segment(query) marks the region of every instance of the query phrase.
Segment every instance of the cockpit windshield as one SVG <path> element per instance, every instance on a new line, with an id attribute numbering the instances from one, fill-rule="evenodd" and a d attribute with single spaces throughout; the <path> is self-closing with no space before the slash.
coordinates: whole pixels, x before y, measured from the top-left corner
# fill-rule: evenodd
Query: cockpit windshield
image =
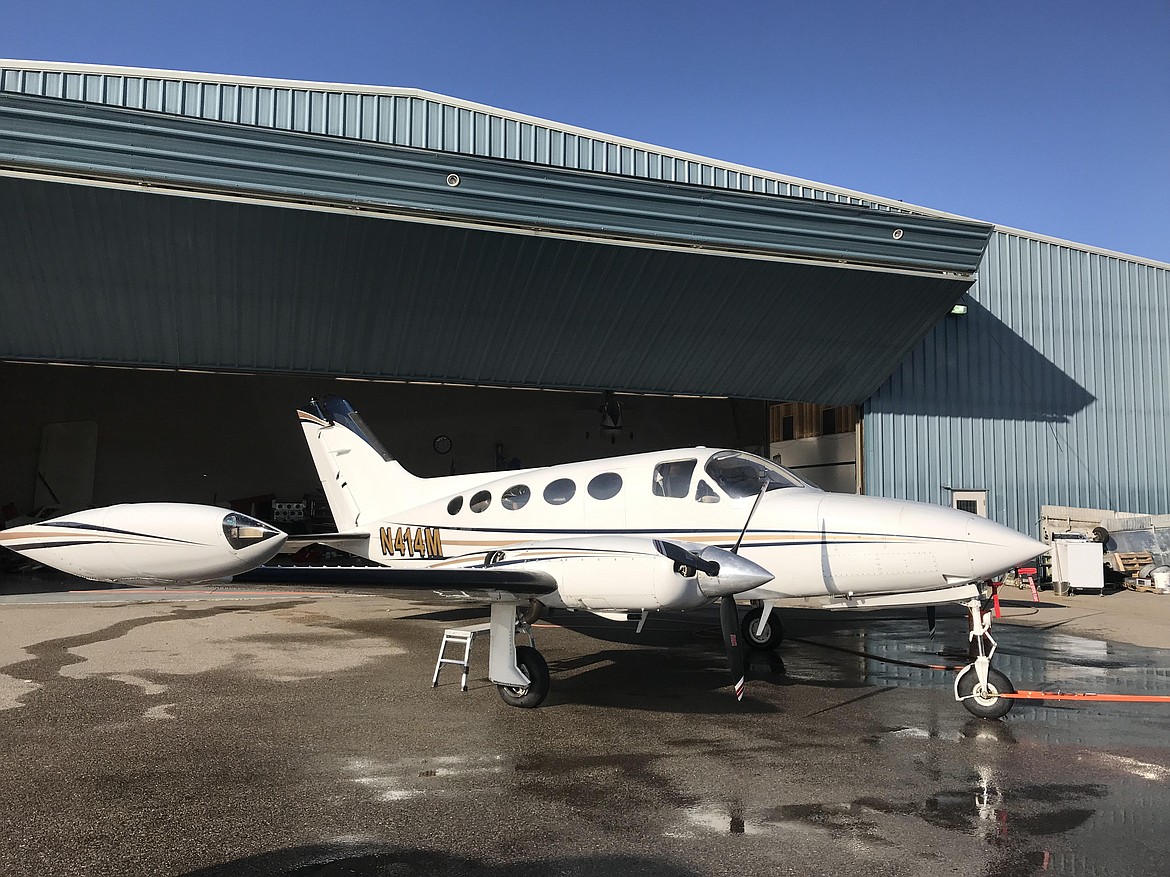
<path id="1" fill-rule="evenodd" d="M 767 480 L 767 491 L 792 487 L 817 489 L 782 467 L 768 460 L 745 452 L 723 451 L 713 455 L 706 464 L 706 471 L 722 490 L 733 498 L 757 495 Z"/>

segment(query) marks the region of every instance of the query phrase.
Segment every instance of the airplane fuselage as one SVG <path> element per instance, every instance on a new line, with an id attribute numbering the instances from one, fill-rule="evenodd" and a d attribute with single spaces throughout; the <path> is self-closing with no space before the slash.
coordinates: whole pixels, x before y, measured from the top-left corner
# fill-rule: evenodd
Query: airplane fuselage
<path id="1" fill-rule="evenodd" d="M 368 558 L 385 565 L 442 568 L 490 563 L 495 553 L 549 540 L 604 536 L 649 536 L 731 548 L 752 515 L 740 551 L 746 557 L 775 574 L 774 582 L 738 596 L 742 599 L 862 595 L 939 589 L 989 577 L 1014 565 L 1041 545 L 1013 531 L 969 513 L 915 502 L 823 492 L 762 459 L 734 451 L 689 448 L 525 470 L 420 480 L 434 499 L 374 521 L 357 522 L 370 530 Z M 567 594 L 551 595 L 547 602 L 572 608 L 627 610 L 654 608 L 646 592 L 624 594 L 600 587 L 584 601 Z M 771 487 L 759 497 L 759 481 L 748 483 L 743 468 L 768 465 Z"/>

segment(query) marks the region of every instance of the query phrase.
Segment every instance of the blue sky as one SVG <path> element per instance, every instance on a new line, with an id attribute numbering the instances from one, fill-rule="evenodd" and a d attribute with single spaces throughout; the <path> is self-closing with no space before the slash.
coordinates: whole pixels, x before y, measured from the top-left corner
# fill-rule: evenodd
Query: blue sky
<path id="1" fill-rule="evenodd" d="M 1170 263 L 1170 0 L 963 2 L 957 0 L 621 3 L 487 2 L 303 2 L 120 0 L 89 2 L 6 3 L 0 25 L 0 57 L 73 61 L 421 88 L 618 135 L 854 189 Z"/>

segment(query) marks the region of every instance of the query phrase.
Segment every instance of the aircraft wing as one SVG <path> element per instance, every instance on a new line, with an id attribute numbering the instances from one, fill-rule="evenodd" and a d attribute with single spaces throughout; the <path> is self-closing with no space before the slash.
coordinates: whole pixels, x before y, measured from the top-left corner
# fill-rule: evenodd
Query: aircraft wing
<path id="1" fill-rule="evenodd" d="M 456 599 L 491 600 L 504 592 L 519 597 L 545 595 L 557 590 L 557 580 L 543 571 L 509 568 L 405 569 L 374 566 L 364 567 L 326 567 L 262 566 L 233 577 L 233 582 L 308 585 L 419 593 Z"/>
<path id="2" fill-rule="evenodd" d="M 583 536 L 508 545 L 506 549 L 439 560 L 421 560 L 417 566 L 260 566 L 234 576 L 236 583 L 262 583 L 354 588 L 481 602 L 517 602 L 558 592 L 578 607 L 611 605 L 616 596 L 630 609 L 660 608 L 664 588 L 681 608 L 695 608 L 716 598 L 744 591 L 773 579 L 770 573 L 749 561 L 717 547 L 650 538 Z"/>
<path id="3" fill-rule="evenodd" d="M 37 562 L 92 580 L 138 585 L 197 584 L 228 581 L 350 588 L 477 602 L 521 602 L 558 592 L 575 607 L 608 606 L 620 599 L 619 609 L 694 608 L 714 599 L 761 586 L 774 578 L 771 573 L 746 559 L 719 548 L 650 537 L 608 536 L 567 536 L 452 557 L 420 558 L 417 566 L 264 566 L 287 544 L 328 543 L 364 557 L 369 546 L 369 534 L 355 531 L 312 535 L 295 539 L 270 525 L 233 510 L 189 504 L 134 503 L 89 510 L 0 532 L 0 543 Z"/>

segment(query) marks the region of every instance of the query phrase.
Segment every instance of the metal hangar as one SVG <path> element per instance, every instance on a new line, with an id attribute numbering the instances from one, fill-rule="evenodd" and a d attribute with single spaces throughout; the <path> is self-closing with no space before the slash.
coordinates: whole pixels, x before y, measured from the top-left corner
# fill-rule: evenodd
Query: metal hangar
<path id="1" fill-rule="evenodd" d="M 1159 513 L 1170 510 L 1170 487 L 1101 451 L 1114 387 L 1123 380 L 1142 417 L 1166 423 L 1166 348 L 1168 268 L 1161 265 L 418 91 L 82 65 L 0 60 L 0 376 L 19 424 L 4 433 L 0 496 L 25 510 L 45 499 L 45 454 L 63 461 L 61 483 L 89 482 L 92 502 L 156 498 L 201 501 L 305 483 L 311 475 L 287 410 L 312 393 L 344 391 L 402 456 L 424 474 L 609 453 L 702 441 L 753 447 L 832 480 L 835 446 L 862 463 L 845 481 L 869 492 L 945 503 L 982 489 L 987 514 L 1026 531 L 1041 501 L 1100 506 L 1097 495 L 1114 493 Z M 1096 345 L 1091 331 L 1140 301 L 1150 326 L 1125 338 L 1142 366 L 1086 378 L 1077 361 Z M 629 393 L 627 424 L 598 426 L 603 393 Z M 1069 299 L 1099 302 L 1087 324 L 1065 318 Z M 464 456 L 442 456 L 435 439 L 450 435 Z M 1166 451 L 1164 428 L 1143 460 Z M 1090 479 L 1077 473 L 1077 459 L 1095 468 Z"/>

